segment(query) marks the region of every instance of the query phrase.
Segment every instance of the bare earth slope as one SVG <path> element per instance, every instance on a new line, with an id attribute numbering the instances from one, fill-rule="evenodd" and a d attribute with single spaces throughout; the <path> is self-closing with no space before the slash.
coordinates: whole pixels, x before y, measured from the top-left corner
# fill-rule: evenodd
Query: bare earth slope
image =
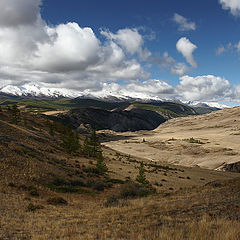
<path id="1" fill-rule="evenodd" d="M 130 155 L 154 161 L 161 161 L 186 166 L 197 166 L 210 169 L 220 169 L 226 164 L 240 161 L 240 107 L 236 107 L 234 108 L 226 109 L 208 114 L 198 116 L 194 116 L 172 119 L 161 125 L 156 129 L 152 131 L 144 131 L 132 133 L 124 133 L 120 134 L 121 140 L 106 142 L 105 146 Z"/>

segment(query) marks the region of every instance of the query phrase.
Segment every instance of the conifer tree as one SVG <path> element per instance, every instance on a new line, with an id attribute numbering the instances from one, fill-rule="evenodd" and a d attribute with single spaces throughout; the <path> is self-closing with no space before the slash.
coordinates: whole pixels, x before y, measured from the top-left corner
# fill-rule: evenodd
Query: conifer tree
<path id="1" fill-rule="evenodd" d="M 11 107 L 13 108 L 10 108 L 12 115 L 13 123 L 17 125 L 19 123 L 20 119 L 20 110 L 18 109 L 16 104 L 15 104 Z"/>
<path id="2" fill-rule="evenodd" d="M 97 155 L 97 162 L 96 167 L 99 172 L 99 173 L 103 175 L 104 174 L 108 171 L 108 169 L 105 163 L 104 164 L 104 159 L 102 153 L 103 152 L 98 152 Z"/>
<path id="3" fill-rule="evenodd" d="M 86 136 L 83 144 L 82 150 L 83 154 L 89 157 L 90 157 L 91 154 L 89 144 L 89 140 L 88 136 Z"/>
<path id="4" fill-rule="evenodd" d="M 80 146 L 79 142 L 78 133 L 74 133 L 71 127 L 66 127 L 63 135 L 62 136 L 62 145 L 66 150 L 67 152 L 71 154 L 76 153 L 80 150 Z"/>
<path id="5" fill-rule="evenodd" d="M 136 181 L 142 184 L 149 184 L 149 182 L 146 177 L 145 172 L 144 165 L 142 161 L 140 164 L 139 171 L 139 173 L 136 178 Z"/>
<path id="6" fill-rule="evenodd" d="M 52 136 L 54 136 L 55 132 L 54 131 L 54 127 L 53 123 L 50 123 L 49 126 L 49 134 Z"/>
<path id="7" fill-rule="evenodd" d="M 94 130 L 91 135 L 89 140 L 89 144 L 90 152 L 91 157 L 97 157 L 98 154 L 101 150 L 101 146 L 99 142 L 98 138 L 96 134 L 96 131 Z"/>
<path id="8" fill-rule="evenodd" d="M 101 146 L 98 140 L 98 138 L 95 131 L 94 130 L 89 138 L 86 136 L 85 140 L 83 144 L 83 154 L 84 154 L 89 157 L 97 157 L 99 152 L 101 152 Z"/>

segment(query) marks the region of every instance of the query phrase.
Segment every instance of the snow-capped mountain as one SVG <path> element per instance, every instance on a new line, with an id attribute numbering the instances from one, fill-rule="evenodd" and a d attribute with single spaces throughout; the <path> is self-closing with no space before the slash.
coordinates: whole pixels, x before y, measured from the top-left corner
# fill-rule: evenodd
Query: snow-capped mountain
<path id="1" fill-rule="evenodd" d="M 170 101 L 187 105 L 193 107 L 204 107 L 208 108 L 208 107 L 221 109 L 228 108 L 228 106 L 217 102 L 209 102 L 187 101 L 181 101 L 177 99 L 171 100 L 173 99 L 163 99 L 153 95 L 141 92 L 131 91 L 125 88 L 119 88 L 109 87 L 106 83 L 103 87 L 101 91 L 92 91 L 88 89 L 83 91 L 72 90 L 68 89 L 58 88 L 51 88 L 43 87 L 35 83 L 26 83 L 25 85 L 19 86 L 8 85 L 0 88 L 0 93 L 17 96 L 43 97 L 54 98 L 64 97 L 71 98 L 78 98 L 76 97 L 85 98 L 89 98 L 106 100 L 111 101 L 118 100 L 122 101 L 127 100 L 155 101 Z"/>
<path id="2" fill-rule="evenodd" d="M 21 86 L 16 86 L 10 85 L 0 88 L 0 93 L 2 93 L 17 96 L 21 96 L 44 97 L 55 98 L 62 97 L 75 98 L 77 97 L 90 98 L 110 100 L 121 100 L 140 99 L 144 101 L 162 101 L 162 99 L 158 97 L 143 93 L 129 91 L 125 89 L 112 89 L 108 87 L 104 86 L 101 91 L 90 91 L 89 89 L 82 91 L 73 90 L 58 88 L 50 88 L 42 87 L 36 84 L 28 83 Z"/>
<path id="3" fill-rule="evenodd" d="M 193 101 L 185 101 L 187 102 L 182 102 L 185 104 L 192 107 L 203 107 L 210 108 L 208 107 L 213 108 L 217 108 L 219 109 L 228 108 L 230 107 L 224 104 L 221 104 L 217 102 L 207 102 L 203 101 L 205 102 Z"/>
<path id="4" fill-rule="evenodd" d="M 63 97 L 67 97 L 74 98 L 79 96 L 79 94 L 77 91 L 64 89 L 52 88 L 40 87 L 40 86 L 36 84 L 31 83 L 29 84 L 25 84 L 21 86 L 18 86 L 8 85 L 0 89 L 0 93 L 4 93 L 6 94 L 18 96 L 23 96 L 42 97 L 48 97 L 52 98 Z"/>

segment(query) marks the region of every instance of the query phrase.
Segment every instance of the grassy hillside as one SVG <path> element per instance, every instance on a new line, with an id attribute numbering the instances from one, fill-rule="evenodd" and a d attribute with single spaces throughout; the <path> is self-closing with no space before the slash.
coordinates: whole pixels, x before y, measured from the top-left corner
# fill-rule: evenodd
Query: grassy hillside
<path id="1" fill-rule="evenodd" d="M 105 101 L 90 99 L 80 99 L 82 98 L 70 99 L 65 98 L 59 99 L 50 99 L 38 98 L 7 96 L 0 96 L 0 106 L 6 106 L 8 105 L 17 104 L 23 107 L 28 111 L 33 112 L 42 112 L 52 110 L 68 110 L 78 108 L 90 108 L 88 107 L 99 108 L 105 110 L 109 110 L 118 109 L 123 110 L 132 104 L 136 108 L 153 111 L 155 111 L 159 113 L 167 118 L 172 118 L 197 114 L 197 111 L 190 107 L 176 103 L 168 102 L 155 102 L 147 103 L 124 101 L 114 101 L 116 102 L 109 101 Z M 200 109 L 197 110 L 200 112 Z"/>
<path id="2" fill-rule="evenodd" d="M 102 148 L 105 162 L 109 171 L 105 174 L 100 174 L 96 169 L 97 158 L 85 157 L 81 151 L 69 155 L 62 144 L 63 135 L 62 127 L 43 116 L 30 114 L 22 111 L 16 125 L 11 111 L 2 107 L 0 114 L 0 214 L 0 239 L 134 239 L 164 239 L 168 240 L 187 239 L 212 240 L 239 239 L 240 231 L 239 221 L 240 217 L 240 197 L 239 193 L 240 185 L 239 174 L 169 165 L 161 162 L 150 162 L 114 151 L 108 148 Z M 144 173 L 149 184 L 137 183 L 135 179 L 139 173 L 139 165 L 143 161 L 145 169 Z M 114 141 L 114 135 L 100 133 L 99 138 L 105 141 Z M 83 148 L 84 145 L 84 136 L 80 135 L 78 140 Z M 50 131 L 53 125 L 54 132 Z"/>
<path id="3" fill-rule="evenodd" d="M 203 107 L 194 107 L 194 109 L 197 113 L 198 114 L 202 115 L 200 114 L 206 114 L 210 113 L 214 111 L 218 111 L 220 109 L 216 108 L 210 107 L 209 108 Z"/>
<path id="4" fill-rule="evenodd" d="M 0 96 L 0 105 L 5 106 L 15 104 L 19 104 L 17 105 L 24 106 L 28 111 L 32 111 L 37 110 L 37 111 L 56 110 L 67 110 L 75 108 L 83 108 L 92 107 L 99 108 L 107 110 L 111 110 L 117 108 L 126 108 L 131 103 L 127 102 L 110 102 L 91 99 L 83 99 L 79 98 L 73 99 L 63 98 L 57 99 L 37 98 L 27 97 L 5 96 Z"/>
<path id="5" fill-rule="evenodd" d="M 172 118 L 186 116 L 191 115 L 195 115 L 198 113 L 192 108 L 181 104 L 169 102 L 161 102 L 159 103 L 134 103 L 134 106 L 142 109 L 154 111 L 162 114 L 168 118 Z"/>
<path id="6" fill-rule="evenodd" d="M 51 110 L 66 110 L 70 109 L 75 106 L 73 105 L 75 104 L 71 104 L 71 100 L 66 98 L 60 99 L 50 99 L 38 98 L 18 97 L 7 97 L 1 96 L 0 99 L 0 105 L 3 106 L 18 104 L 19 106 L 23 106 L 27 111 L 32 112 L 36 112 L 34 111 L 41 112 Z"/>

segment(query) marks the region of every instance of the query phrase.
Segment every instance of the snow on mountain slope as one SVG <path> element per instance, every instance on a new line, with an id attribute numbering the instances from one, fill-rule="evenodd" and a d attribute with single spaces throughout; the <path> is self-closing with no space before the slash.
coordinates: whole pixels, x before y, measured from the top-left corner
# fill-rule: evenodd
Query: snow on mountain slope
<path id="1" fill-rule="evenodd" d="M 188 105 L 192 107 L 203 107 L 210 108 L 208 107 L 221 109 L 228 108 L 230 107 L 224 104 L 221 104 L 217 102 L 206 102 L 190 101 L 185 101 L 187 102 L 183 102 L 183 103 Z"/>
<path id="2" fill-rule="evenodd" d="M 162 99 L 158 97 L 149 95 L 144 93 L 137 92 L 133 92 L 123 89 L 112 90 L 111 88 L 105 87 L 100 91 L 92 91 L 88 90 L 82 91 L 64 89 L 56 88 L 52 88 L 40 87 L 39 85 L 31 83 L 20 86 L 15 86 L 9 85 L 4 87 L 0 89 L 0 92 L 11 95 L 22 96 L 45 97 L 65 97 L 74 98 L 79 97 L 92 98 L 110 100 L 125 100 L 134 99 L 149 100 L 162 101 Z"/>
<path id="3" fill-rule="evenodd" d="M 11 95 L 20 96 L 24 96 L 43 97 L 67 97 L 74 98 L 79 96 L 79 92 L 72 90 L 63 89 L 53 88 L 40 87 L 39 85 L 30 83 L 32 84 L 25 84 L 21 86 L 15 86 L 9 85 L 4 87 L 0 89 L 0 92 Z"/>
<path id="4" fill-rule="evenodd" d="M 2 93 L 17 96 L 22 96 L 43 97 L 56 98 L 60 97 L 77 98 L 77 97 L 99 99 L 111 101 L 118 100 L 124 101 L 125 100 L 130 100 L 153 101 L 171 101 L 181 103 L 193 107 L 204 107 L 208 108 L 208 107 L 221 109 L 228 108 L 228 106 L 217 102 L 206 102 L 188 101 L 184 101 L 167 99 L 163 99 L 157 96 L 141 92 L 132 91 L 128 89 L 124 88 L 113 88 L 105 83 L 101 91 L 92 91 L 88 89 L 83 91 L 81 91 L 59 88 L 49 88 L 40 86 L 35 83 L 28 83 L 21 86 L 8 85 L 4 87 L 0 88 L 0 93 Z"/>

